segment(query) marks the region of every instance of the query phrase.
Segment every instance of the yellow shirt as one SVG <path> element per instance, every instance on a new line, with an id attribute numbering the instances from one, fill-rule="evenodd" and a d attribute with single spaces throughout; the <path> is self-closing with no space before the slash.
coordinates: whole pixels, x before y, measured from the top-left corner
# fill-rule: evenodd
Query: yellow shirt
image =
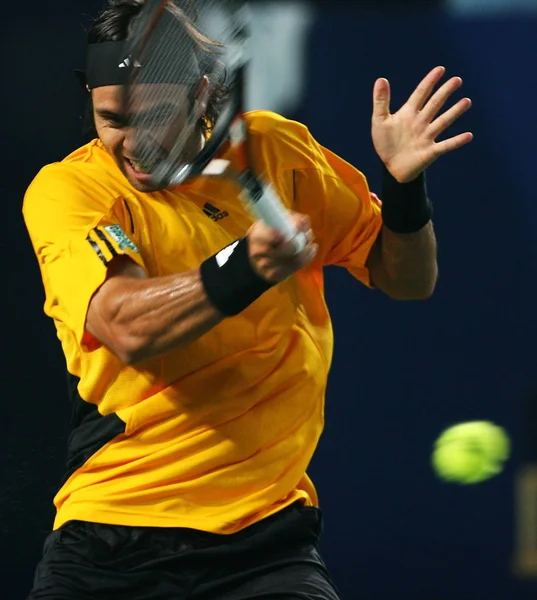
<path id="1" fill-rule="evenodd" d="M 108 263 L 118 254 L 125 254 L 145 269 L 149 277 L 182 272 L 198 267 L 203 260 L 246 233 L 253 220 L 240 203 L 233 182 L 201 178 L 174 189 L 146 194 L 132 189 L 98 139 L 82 147 L 61 162 L 44 167 L 25 193 L 24 217 L 41 270 L 46 296 L 44 312 L 54 320 L 73 385 L 73 430 L 69 443 L 67 475 L 54 500 L 57 511 L 54 528 L 72 519 L 121 525 L 183 527 L 230 534 L 275 512 L 297 500 L 317 505 L 317 495 L 306 471 L 323 428 L 325 387 L 332 356 L 333 339 L 330 319 L 324 299 L 322 266 L 332 264 L 344 266 L 367 285 L 366 258 L 381 226 L 379 204 L 371 196 L 363 174 L 318 144 L 303 125 L 265 111 L 248 114 L 255 171 L 266 175 L 289 208 L 310 215 L 320 250 L 314 263 L 265 293 L 242 313 L 224 321 L 189 346 L 129 367 L 83 330 L 89 301 L 106 277 Z"/>

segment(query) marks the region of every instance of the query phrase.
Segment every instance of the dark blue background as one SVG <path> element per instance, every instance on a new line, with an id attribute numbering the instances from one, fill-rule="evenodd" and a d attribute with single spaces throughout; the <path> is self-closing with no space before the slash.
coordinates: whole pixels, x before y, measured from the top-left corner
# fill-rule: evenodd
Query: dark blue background
<path id="1" fill-rule="evenodd" d="M 379 170 L 370 139 L 371 90 L 376 77 L 385 76 L 392 82 L 394 109 L 401 104 L 428 70 L 439 63 L 465 79 L 464 94 L 473 98 L 474 107 L 453 131 L 473 130 L 476 139 L 470 146 L 444 158 L 429 170 L 429 188 L 435 203 L 441 274 L 436 295 L 427 303 L 396 303 L 362 287 L 342 270 L 327 271 L 327 297 L 333 313 L 336 348 L 327 401 L 327 426 L 311 471 L 318 486 L 326 521 L 324 554 L 345 599 L 352 600 L 535 600 L 536 588 L 513 577 L 513 480 L 521 455 L 524 398 L 537 386 L 536 336 L 537 108 L 537 18 L 457 20 L 437 12 L 358 12 L 356 2 L 324 4 L 309 44 L 308 90 L 298 115 L 321 142 L 366 172 L 374 190 L 378 188 Z M 20 216 L 21 199 L 28 183 L 43 164 L 60 159 L 79 144 L 83 97 L 69 72 L 83 63 L 83 12 L 94 13 L 100 2 L 63 2 L 29 2 L 11 8 L 1 38 L 4 166 L 0 187 L 6 212 L 2 230 L 4 308 L 3 397 L 4 430 L 0 458 L 4 486 L 0 494 L 1 585 L 15 600 L 27 593 L 43 539 L 52 518 L 51 499 L 60 474 L 67 433 L 68 409 L 65 392 L 63 359 L 52 326 L 42 314 L 43 295 L 37 266 Z M 513 440 L 514 455 L 503 475 L 477 486 L 457 487 L 437 482 L 429 466 L 430 446 L 440 431 L 453 422 L 484 418 L 505 426 Z"/>

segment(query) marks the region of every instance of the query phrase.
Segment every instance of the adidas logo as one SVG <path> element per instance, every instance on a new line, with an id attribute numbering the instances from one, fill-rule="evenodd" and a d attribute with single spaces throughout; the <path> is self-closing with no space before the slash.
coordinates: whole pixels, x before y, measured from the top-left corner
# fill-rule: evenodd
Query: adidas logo
<path id="1" fill-rule="evenodd" d="M 131 61 L 131 56 L 127 56 L 118 66 L 120 68 L 127 68 L 131 66 L 131 64 L 136 68 L 140 68 L 141 64 L 137 60 Z"/>
<path id="2" fill-rule="evenodd" d="M 203 208 L 203 212 L 211 219 L 216 222 L 230 215 L 227 211 L 222 211 L 209 203 L 205 203 Z"/>

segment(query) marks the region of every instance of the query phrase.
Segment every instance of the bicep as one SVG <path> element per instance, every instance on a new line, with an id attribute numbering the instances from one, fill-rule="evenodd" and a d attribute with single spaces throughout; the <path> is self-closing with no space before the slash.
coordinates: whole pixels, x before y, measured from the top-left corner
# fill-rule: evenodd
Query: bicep
<path id="1" fill-rule="evenodd" d="M 100 346 L 99 340 L 92 337 L 85 328 L 90 304 L 107 281 L 125 269 L 125 274 L 134 279 L 144 273 L 144 261 L 138 248 L 125 234 L 126 225 L 122 214 L 112 205 L 104 212 L 99 212 L 100 206 L 77 189 L 72 189 L 72 194 L 66 194 L 70 190 L 58 190 L 51 196 L 51 190 L 40 185 L 38 180 L 30 189 L 25 198 L 24 217 L 39 265 L 45 290 L 45 313 L 59 324 L 72 332 L 78 345 L 86 350 L 93 350 Z"/>

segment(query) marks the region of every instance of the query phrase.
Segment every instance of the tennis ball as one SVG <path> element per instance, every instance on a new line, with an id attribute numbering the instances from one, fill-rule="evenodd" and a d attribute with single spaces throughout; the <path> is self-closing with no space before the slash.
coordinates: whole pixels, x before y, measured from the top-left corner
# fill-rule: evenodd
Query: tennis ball
<path id="1" fill-rule="evenodd" d="M 464 484 L 471 484 L 481 482 L 490 478 L 502 471 L 504 462 L 509 457 L 510 449 L 510 441 L 504 429 L 488 421 L 475 421 L 457 424 L 443 431 L 435 442 L 432 457 L 432 464 L 437 476 L 446 481 Z"/>

